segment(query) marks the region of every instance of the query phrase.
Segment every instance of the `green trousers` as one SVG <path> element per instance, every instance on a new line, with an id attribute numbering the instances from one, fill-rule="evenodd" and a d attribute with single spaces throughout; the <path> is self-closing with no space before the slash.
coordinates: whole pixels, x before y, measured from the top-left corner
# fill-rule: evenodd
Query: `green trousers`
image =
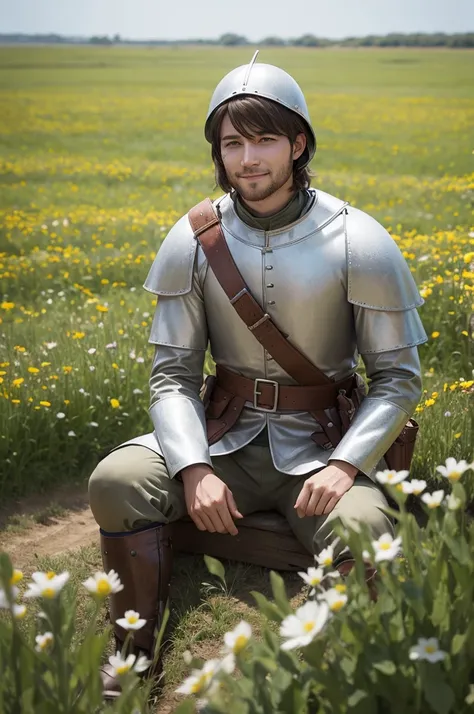
<path id="1" fill-rule="evenodd" d="M 380 487 L 363 474 L 357 476 L 351 489 L 343 495 L 331 513 L 326 516 L 299 517 L 294 506 L 304 482 L 311 474 L 293 476 L 280 472 L 274 467 L 269 448 L 251 444 L 229 455 L 215 457 L 212 462 L 214 471 L 226 484 L 232 492 L 239 510 L 244 516 L 261 510 L 276 510 L 286 518 L 295 535 L 308 551 L 316 555 L 329 544 L 334 544 L 336 558 L 343 554 L 343 546 L 336 542 L 334 523 L 338 518 L 345 526 L 353 527 L 362 522 L 368 525 L 374 538 L 393 530 L 389 519 L 379 507 L 388 505 Z M 183 485 L 179 480 L 170 478 L 163 458 L 146 447 L 135 445 L 128 445 L 113 451 L 100 462 L 90 477 L 89 492 L 91 510 L 99 526 L 109 533 L 135 530 L 154 523 L 168 523 L 182 518 L 186 513 Z"/>

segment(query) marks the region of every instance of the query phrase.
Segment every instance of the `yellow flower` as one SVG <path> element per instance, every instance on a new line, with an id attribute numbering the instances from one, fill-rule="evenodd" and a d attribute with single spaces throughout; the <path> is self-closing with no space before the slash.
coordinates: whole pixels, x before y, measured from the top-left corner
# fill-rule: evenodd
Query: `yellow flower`
<path id="1" fill-rule="evenodd" d="M 435 404 L 435 399 L 429 399 L 425 401 L 425 407 L 429 407 Z"/>
<path id="2" fill-rule="evenodd" d="M 65 398 L 64 403 L 65 405 L 69 405 L 70 404 L 70 400 L 66 399 Z"/>
<path id="3" fill-rule="evenodd" d="M 81 339 L 85 337 L 85 332 L 75 331 L 72 333 L 72 339 Z"/>
<path id="4" fill-rule="evenodd" d="M 26 349 L 25 347 L 20 345 L 15 345 L 14 348 L 15 350 L 22 353 L 26 351 Z"/>
<path id="5" fill-rule="evenodd" d="M 18 399 L 12 399 L 11 402 L 13 404 L 19 404 L 22 402 Z"/>
<path id="6" fill-rule="evenodd" d="M 49 362 L 45 362 L 47 361 L 41 363 L 41 367 L 49 366 L 52 364 Z"/>
<path id="7" fill-rule="evenodd" d="M 15 307 L 15 303 L 11 302 L 5 302 L 7 301 L 0 303 L 0 308 L 1 308 L 7 311 L 11 310 Z"/>
<path id="8" fill-rule="evenodd" d="M 119 369 L 119 368 L 118 364 L 114 362 L 113 364 L 112 362 L 112 367 L 115 369 Z"/>
<path id="9" fill-rule="evenodd" d="M 440 332 L 436 331 L 434 331 L 433 333 L 432 331 L 431 337 L 434 339 L 438 338 L 440 336 Z"/>
<path id="10" fill-rule="evenodd" d="M 110 404 L 112 408 L 118 408 L 120 405 L 120 403 L 118 399 L 112 398 L 110 400 Z"/>
<path id="11" fill-rule="evenodd" d="M 454 433 L 454 437 L 455 439 L 459 439 L 461 437 L 462 433 L 463 432 L 459 432 L 455 434 Z"/>
<path id="12" fill-rule="evenodd" d="M 100 312 L 104 313 L 108 312 L 108 307 L 101 305 L 96 305 L 96 310 Z"/>
<path id="13" fill-rule="evenodd" d="M 39 405 L 46 407 L 50 407 L 51 405 L 52 404 L 48 401 L 40 401 Z"/>
<path id="14" fill-rule="evenodd" d="M 72 372 L 73 367 L 71 366 L 63 366 L 63 370 L 65 374 L 68 374 Z"/>
<path id="15" fill-rule="evenodd" d="M 20 377 L 13 380 L 12 384 L 17 387 L 21 385 L 24 381 L 24 378 Z"/>
<path id="16" fill-rule="evenodd" d="M 38 368 L 34 367 L 28 367 L 28 372 L 35 374 L 39 372 L 40 370 Z"/>

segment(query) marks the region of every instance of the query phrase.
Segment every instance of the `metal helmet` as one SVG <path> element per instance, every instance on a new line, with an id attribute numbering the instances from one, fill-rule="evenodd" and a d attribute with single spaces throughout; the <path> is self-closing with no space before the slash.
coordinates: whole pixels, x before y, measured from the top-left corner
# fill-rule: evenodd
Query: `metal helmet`
<path id="1" fill-rule="evenodd" d="M 285 107 L 300 116 L 304 121 L 308 129 L 308 142 L 303 156 L 305 161 L 301 165 L 306 166 L 314 156 L 316 149 L 316 139 L 303 93 L 297 82 L 286 72 L 280 68 L 270 64 L 256 63 L 256 59 L 259 51 L 257 50 L 249 64 L 240 66 L 228 73 L 218 84 L 211 98 L 205 125 L 205 138 L 211 143 L 211 135 L 210 128 L 212 117 L 218 108 L 233 98 L 240 96 L 254 96 L 267 98 Z"/>

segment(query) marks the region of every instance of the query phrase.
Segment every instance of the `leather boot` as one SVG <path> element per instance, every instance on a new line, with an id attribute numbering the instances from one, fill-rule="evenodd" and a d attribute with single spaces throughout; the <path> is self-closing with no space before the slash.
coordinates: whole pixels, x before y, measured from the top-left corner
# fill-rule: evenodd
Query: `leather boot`
<path id="1" fill-rule="evenodd" d="M 378 597 L 375 580 L 377 572 L 375 568 L 367 564 L 366 563 L 365 569 L 366 583 L 368 588 L 371 601 L 376 602 Z M 355 565 L 355 561 L 350 559 L 344 561 L 337 566 L 337 569 L 343 578 L 347 577 L 349 573 Z"/>
<path id="2" fill-rule="evenodd" d="M 120 650 L 128 633 L 116 624 L 116 620 L 123 617 L 126 610 L 132 609 L 138 611 L 140 617 L 147 620 L 146 625 L 137 631 L 132 631 L 131 651 L 136 654 L 140 652 L 152 660 L 156 633 L 160 629 L 169 594 L 172 564 L 172 553 L 170 533 L 170 525 L 160 525 L 154 527 L 124 535 L 106 535 L 101 532 L 100 538 L 103 564 L 105 572 L 115 569 L 124 587 L 121 591 L 110 596 L 110 620 L 113 624 L 117 646 Z M 121 690 L 118 678 L 114 676 L 111 665 L 107 664 L 100 668 L 104 692 L 104 698 L 111 699 L 119 696 Z M 155 676 L 160 666 L 159 663 L 152 669 Z"/>

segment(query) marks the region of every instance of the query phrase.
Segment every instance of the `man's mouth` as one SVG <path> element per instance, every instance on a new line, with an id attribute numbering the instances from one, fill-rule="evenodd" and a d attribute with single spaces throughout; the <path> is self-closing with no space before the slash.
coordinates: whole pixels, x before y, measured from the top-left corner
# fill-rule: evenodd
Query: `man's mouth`
<path id="1" fill-rule="evenodd" d="M 255 179 L 263 177 L 267 175 L 267 173 L 257 173 L 259 174 L 241 175 L 240 174 L 239 178 L 248 179 L 248 180 Z"/>

